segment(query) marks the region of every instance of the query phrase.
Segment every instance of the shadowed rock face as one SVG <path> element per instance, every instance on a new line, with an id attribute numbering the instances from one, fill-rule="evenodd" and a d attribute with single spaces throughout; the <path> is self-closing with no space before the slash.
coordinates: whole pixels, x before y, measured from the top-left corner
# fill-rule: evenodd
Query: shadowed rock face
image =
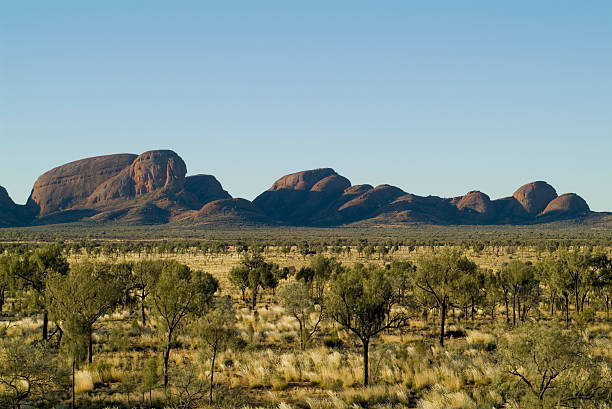
<path id="1" fill-rule="evenodd" d="M 19 214 L 17 205 L 13 201 L 4 187 L 0 186 L 0 227 L 15 225 L 19 223 Z"/>
<path id="2" fill-rule="evenodd" d="M 196 210 L 201 208 L 204 205 L 212 201 L 223 199 L 230 199 L 231 197 L 227 191 L 223 190 L 221 183 L 212 175 L 195 175 L 186 177 L 183 192 L 177 196 L 178 202 L 182 204 L 187 208 Z"/>
<path id="3" fill-rule="evenodd" d="M 547 183 L 542 181 L 537 181 L 524 185 L 514 192 L 513 196 L 523 207 L 529 215 L 534 216 L 542 212 L 551 201 L 557 197 L 557 193 L 553 187 Z"/>
<path id="4" fill-rule="evenodd" d="M 321 168 L 319 169 L 308 170 L 298 172 L 284 176 L 277 180 L 268 191 L 289 190 L 310 190 L 323 191 L 327 187 L 332 189 L 330 190 L 337 190 L 336 186 L 344 184 L 343 190 L 350 186 L 350 182 L 336 173 L 332 168 Z M 312 189 L 318 184 L 319 184 L 316 189 Z M 332 177 L 331 180 L 327 178 Z"/>
<path id="5" fill-rule="evenodd" d="M 11 209 L 15 207 L 16 205 L 13 201 L 8 194 L 8 193 L 4 187 L 0 186 L 0 209 Z"/>
<path id="6" fill-rule="evenodd" d="M 561 217 L 585 213 L 590 211 L 589 207 L 585 200 L 573 192 L 572 193 L 564 194 L 556 198 L 549 203 L 542 213 L 542 216 L 557 216 Z"/>
<path id="7" fill-rule="evenodd" d="M 201 217 L 221 214 L 234 213 L 250 213 L 262 215 L 264 214 L 250 201 L 240 198 L 232 198 L 228 199 L 223 199 L 210 202 L 205 205 L 196 213 L 196 217 Z"/>
<path id="8" fill-rule="evenodd" d="M 367 191 L 361 195 L 349 201 L 340 207 L 338 211 L 342 216 L 350 220 L 355 220 L 364 218 L 370 216 L 374 216 L 377 211 L 397 198 L 406 194 L 405 192 L 398 188 L 390 185 L 380 185 L 375 188 Z"/>
<path id="9" fill-rule="evenodd" d="M 118 174 L 98 186 L 88 199 L 89 205 L 97 205 L 109 200 L 133 198 L 160 190 L 168 192 L 175 192 L 183 188 L 187 171 L 185 163 L 175 152 L 167 150 L 159 150 L 146 152 L 138 156 L 129 167 L 125 168 Z"/>
<path id="10" fill-rule="evenodd" d="M 323 216 L 319 215 L 341 196 L 345 190 L 351 186 L 350 181 L 339 175 L 332 168 L 322 168 L 294 173 L 283 177 L 276 181 L 270 189 L 257 197 L 253 203 L 268 216 L 274 219 L 294 224 L 309 224 L 316 223 Z"/>
<path id="11" fill-rule="evenodd" d="M 134 161 L 138 155 L 126 154 L 116 154 L 89 158 L 76 161 L 57 167 L 45 173 L 37 179 L 27 203 L 29 209 L 40 216 L 45 216 L 49 214 L 85 204 L 88 198 L 101 183 L 117 175 Z"/>

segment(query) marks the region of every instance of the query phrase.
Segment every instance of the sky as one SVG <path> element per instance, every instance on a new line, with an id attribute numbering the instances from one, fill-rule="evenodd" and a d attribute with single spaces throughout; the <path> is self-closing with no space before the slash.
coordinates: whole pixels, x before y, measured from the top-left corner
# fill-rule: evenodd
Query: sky
<path id="1" fill-rule="evenodd" d="M 577 192 L 597 211 L 612 211 L 612 2 L 606 1 L 342 1 L 90 1 L 0 1 L 0 183 L 17 203 L 25 203 L 37 176 L 54 167 L 81 158 L 114 153 L 140 153 L 153 149 L 172 149 L 185 160 L 189 174 L 214 174 L 232 196 L 252 199 L 283 175 L 305 169 L 331 167 L 355 184 L 393 184 L 412 194 L 454 197 L 478 189 L 495 198 L 509 196 L 521 185 L 538 179 L 550 182 L 560 193 Z"/>

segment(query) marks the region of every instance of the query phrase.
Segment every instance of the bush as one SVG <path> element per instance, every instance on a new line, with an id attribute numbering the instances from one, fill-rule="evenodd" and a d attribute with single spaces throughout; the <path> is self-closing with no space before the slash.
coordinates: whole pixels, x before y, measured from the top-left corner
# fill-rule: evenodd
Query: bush
<path id="1" fill-rule="evenodd" d="M 323 342 L 325 347 L 332 349 L 338 349 L 342 347 L 343 343 L 338 336 L 334 335 L 332 336 L 328 336 L 324 338 Z"/>

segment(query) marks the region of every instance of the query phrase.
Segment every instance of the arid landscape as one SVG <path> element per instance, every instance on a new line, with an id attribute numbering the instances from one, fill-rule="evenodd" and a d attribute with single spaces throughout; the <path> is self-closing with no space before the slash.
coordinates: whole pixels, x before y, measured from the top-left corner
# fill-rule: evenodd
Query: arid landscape
<path id="1" fill-rule="evenodd" d="M 612 258 L 609 234 L 587 240 L 546 238 L 529 243 L 519 237 L 493 245 L 461 236 L 431 241 L 384 239 L 373 231 L 370 238 L 353 238 L 341 229 L 331 229 L 343 239 L 318 231 L 319 237 L 297 232 L 306 239 L 294 243 L 291 230 L 271 231 L 270 239 L 256 241 L 261 232 L 243 233 L 244 239 L 220 240 L 69 240 L 48 244 L 28 240 L 4 241 L 0 266 L 2 297 L 2 362 L 0 366 L 0 394 L 6 407 L 58 407 L 71 405 L 73 387 L 75 407 L 110 408 L 150 407 L 203 408 L 429 408 L 566 407 L 607 408 L 612 394 L 612 321 L 609 316 L 612 291 Z M 364 345 L 368 368 L 364 373 Z"/>
<path id="2" fill-rule="evenodd" d="M 0 21 L 0 409 L 612 409 L 612 192 L 610 188 L 612 140 L 612 11 L 611 1 L 356 1 L 352 0 L 96 1 L 2 1 Z"/>

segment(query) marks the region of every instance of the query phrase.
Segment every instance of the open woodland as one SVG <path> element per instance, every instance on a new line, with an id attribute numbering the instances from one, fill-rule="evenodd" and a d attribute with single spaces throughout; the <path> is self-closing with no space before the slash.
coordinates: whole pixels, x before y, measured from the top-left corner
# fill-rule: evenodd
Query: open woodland
<path id="1" fill-rule="evenodd" d="M 106 227 L 38 227 L 0 230 L 0 406 L 9 408 L 52 407 L 105 408 L 280 408 L 612 408 L 612 236 L 607 229 L 569 227 L 420 227 L 399 229 L 257 229 L 160 231 L 158 227 Z"/>

